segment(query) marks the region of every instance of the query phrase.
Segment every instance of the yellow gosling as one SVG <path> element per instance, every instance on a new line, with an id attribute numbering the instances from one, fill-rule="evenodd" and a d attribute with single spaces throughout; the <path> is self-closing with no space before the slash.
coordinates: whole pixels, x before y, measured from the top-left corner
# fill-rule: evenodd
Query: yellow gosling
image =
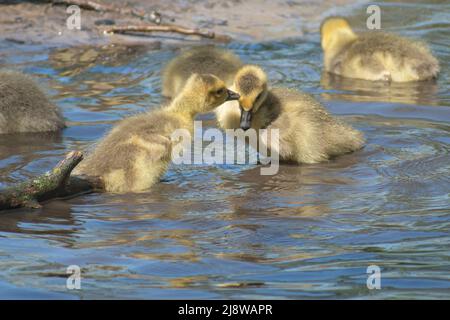
<path id="1" fill-rule="evenodd" d="M 216 113 L 219 124 L 222 128 L 229 129 L 241 128 L 245 130 L 250 128 L 259 129 L 279 129 L 279 147 L 276 151 L 270 149 L 271 145 L 270 141 L 259 141 L 268 146 L 268 150 L 279 152 L 280 160 L 297 163 L 318 163 L 340 155 L 355 151 L 362 148 L 365 142 L 362 133 L 334 117 L 316 100 L 311 96 L 293 89 L 279 88 L 269 89 L 265 72 L 260 67 L 253 65 L 246 65 L 238 72 L 231 90 L 236 91 L 240 96 L 239 101 L 228 102 L 216 109 Z"/>
<path id="2" fill-rule="evenodd" d="M 130 117 L 119 122 L 105 137 L 87 157 L 74 172 L 75 174 L 99 177 L 103 182 L 107 192 L 137 192 L 147 190 L 158 181 L 165 172 L 171 159 L 171 151 L 172 147 L 171 134 L 177 129 L 188 129 L 192 134 L 194 117 L 199 113 L 209 112 L 226 101 L 239 98 L 236 94 L 227 89 L 224 82 L 215 76 L 206 74 L 194 74 L 189 78 L 181 92 L 169 105 L 153 111 Z"/>
<path id="3" fill-rule="evenodd" d="M 380 80 L 384 81 L 405 82 L 424 80 L 436 78 L 439 72 L 439 62 L 432 54 L 426 44 L 392 34 L 375 31 L 358 34 L 354 33 L 347 20 L 339 17 L 333 17 L 325 20 L 321 27 L 321 43 L 324 54 L 324 67 L 326 71 L 345 77 L 376 81 Z"/>
<path id="4" fill-rule="evenodd" d="M 163 85 L 162 94 L 166 97 L 173 98 L 182 89 L 186 81 L 193 73 L 208 74 L 213 74 L 223 80 L 228 87 L 233 83 L 234 76 L 238 69 L 242 66 L 242 62 L 235 54 L 230 51 L 210 46 L 198 46 L 185 51 L 173 59 L 167 64 L 162 73 L 162 81 Z"/>

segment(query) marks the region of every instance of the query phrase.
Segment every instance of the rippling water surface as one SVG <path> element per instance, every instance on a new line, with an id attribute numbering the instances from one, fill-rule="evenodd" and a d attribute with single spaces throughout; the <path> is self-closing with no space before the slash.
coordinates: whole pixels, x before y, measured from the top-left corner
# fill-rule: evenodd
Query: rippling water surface
<path id="1" fill-rule="evenodd" d="M 96 194 L 49 202 L 40 210 L 19 210 L 0 214 L 0 298 L 376 298 L 450 298 L 450 208 L 449 201 L 450 179 L 450 6 L 448 2 L 435 1 L 428 4 L 382 2 L 382 28 L 428 41 L 441 62 L 442 73 L 437 83 L 389 85 L 331 78 L 323 74 L 318 32 L 308 33 L 304 38 L 265 43 L 233 43 L 228 45 L 246 61 L 263 65 L 275 85 L 297 88 L 313 94 L 333 112 L 364 132 L 369 143 L 362 151 L 322 164 L 297 166 L 283 165 L 276 176 L 260 176 L 259 167 L 251 165 L 210 166 L 206 165 L 172 166 L 161 183 L 147 193 L 126 195 Z M 159 50 L 143 46 L 78 47 L 65 49 L 53 49 L 0 42 L 0 64 L 35 75 L 63 110 L 69 126 L 60 136 L 36 135 L 0 136 L 0 188 L 50 169 L 69 150 L 85 148 L 98 139 L 119 119 L 158 105 L 161 101 L 159 72 L 163 64 L 178 52 L 167 47 Z M 82 290 L 66 290 L 66 267 L 78 264 L 82 269 Z M 382 269 L 382 290 L 368 290 L 366 268 L 373 263 Z M 359 7 L 349 11 L 351 23 L 362 31 L 366 9 Z M 200 117 L 214 127 L 213 115 Z"/>

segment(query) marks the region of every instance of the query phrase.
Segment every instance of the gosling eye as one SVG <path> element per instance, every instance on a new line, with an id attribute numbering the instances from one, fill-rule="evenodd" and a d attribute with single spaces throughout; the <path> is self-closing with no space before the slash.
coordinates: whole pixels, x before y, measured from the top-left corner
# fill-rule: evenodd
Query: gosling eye
<path id="1" fill-rule="evenodd" d="M 263 92 L 259 93 L 255 100 L 256 101 L 257 101 L 262 97 L 262 93 Z"/>
<path id="2" fill-rule="evenodd" d="M 224 94 L 225 90 L 226 89 L 222 88 L 218 90 L 214 93 L 218 96 L 220 96 Z"/>

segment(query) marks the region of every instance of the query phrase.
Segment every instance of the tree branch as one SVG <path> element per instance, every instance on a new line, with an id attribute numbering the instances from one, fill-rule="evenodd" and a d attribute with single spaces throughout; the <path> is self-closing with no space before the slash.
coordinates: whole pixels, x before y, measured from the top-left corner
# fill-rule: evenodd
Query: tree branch
<path id="1" fill-rule="evenodd" d="M 40 202 L 54 198 L 72 196 L 82 193 L 91 192 L 102 188 L 102 183 L 98 179 L 87 177 L 70 177 L 71 172 L 80 162 L 83 158 L 83 153 L 76 151 L 72 151 L 50 171 L 38 177 L 11 187 L 0 193 L 0 210 L 10 209 L 22 207 L 38 208 L 41 207 Z"/>

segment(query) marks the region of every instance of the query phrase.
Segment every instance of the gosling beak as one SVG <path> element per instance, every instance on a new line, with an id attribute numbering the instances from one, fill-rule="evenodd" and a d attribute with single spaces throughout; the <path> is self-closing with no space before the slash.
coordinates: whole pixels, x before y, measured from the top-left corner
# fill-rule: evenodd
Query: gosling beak
<path id="1" fill-rule="evenodd" d="M 227 90 L 227 97 L 226 101 L 237 100 L 240 98 L 240 95 L 237 93 L 228 89 Z"/>
<path id="2" fill-rule="evenodd" d="M 251 123 L 252 113 L 249 111 L 245 111 L 245 110 L 241 108 L 240 127 L 242 129 L 245 131 L 249 129 L 251 127 Z"/>

